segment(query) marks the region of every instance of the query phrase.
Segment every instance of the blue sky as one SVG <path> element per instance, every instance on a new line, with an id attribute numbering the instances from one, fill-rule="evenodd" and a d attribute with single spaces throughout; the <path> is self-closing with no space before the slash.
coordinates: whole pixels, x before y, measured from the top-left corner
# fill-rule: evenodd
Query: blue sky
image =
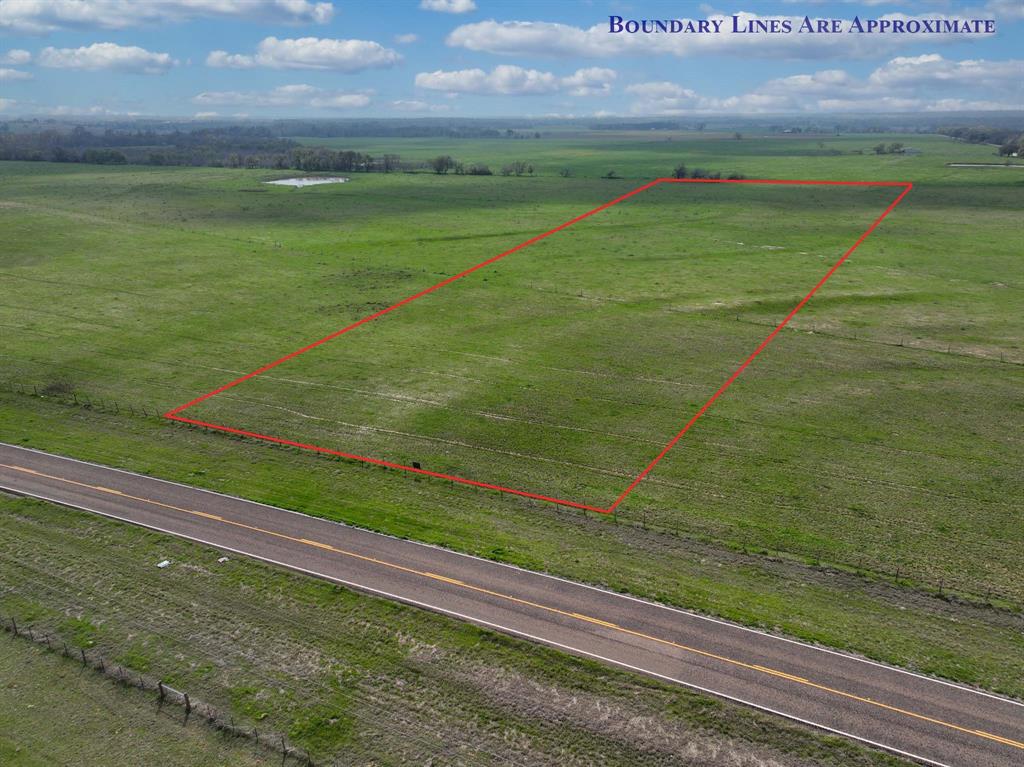
<path id="1" fill-rule="evenodd" d="M 0 0 L 0 115 L 124 115 L 214 117 L 548 116 L 678 116 L 731 113 L 805 113 L 1022 109 L 1024 103 L 1024 1 L 982 0 L 975 2 L 748 2 L 738 5 L 689 2 L 438 0 L 333 0 Z M 725 18 L 726 29 L 735 13 L 746 23 L 757 17 L 861 19 L 995 19 L 996 34 L 703 34 L 608 34 L 609 15 L 626 19 Z"/>

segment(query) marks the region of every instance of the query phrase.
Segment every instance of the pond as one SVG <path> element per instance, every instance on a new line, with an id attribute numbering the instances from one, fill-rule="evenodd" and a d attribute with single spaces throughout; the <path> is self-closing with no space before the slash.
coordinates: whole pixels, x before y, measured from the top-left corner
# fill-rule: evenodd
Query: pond
<path id="1" fill-rule="evenodd" d="M 268 184 L 295 187 L 304 187 L 324 184 L 345 183 L 350 180 L 345 177 L 300 177 L 263 182 Z"/>

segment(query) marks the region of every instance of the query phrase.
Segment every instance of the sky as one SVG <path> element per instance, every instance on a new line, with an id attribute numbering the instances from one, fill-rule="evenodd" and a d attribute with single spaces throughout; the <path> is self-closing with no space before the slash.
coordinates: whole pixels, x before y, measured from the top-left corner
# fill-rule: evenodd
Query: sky
<path id="1" fill-rule="evenodd" d="M 196 119 L 298 117 L 676 117 L 724 114 L 962 111 L 1024 109 L 1024 0 L 814 2 L 687 2 L 525 0 L 0 0 L 0 119 L 7 116 L 184 117 Z M 852 19 L 994 19 L 994 34 L 944 33 L 893 34 L 743 33 L 730 31 L 734 14 L 742 28 L 767 19 L 839 19 L 844 31 Z M 720 20 L 721 33 L 610 33 L 610 16 L 631 20 Z"/>

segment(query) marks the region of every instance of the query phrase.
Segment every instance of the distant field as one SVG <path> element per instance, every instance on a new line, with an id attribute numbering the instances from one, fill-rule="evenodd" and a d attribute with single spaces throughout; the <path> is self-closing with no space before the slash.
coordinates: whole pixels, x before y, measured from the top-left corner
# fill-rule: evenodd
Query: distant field
<path id="1" fill-rule="evenodd" d="M 503 165 L 519 160 L 532 164 L 536 174 L 553 175 L 566 168 L 575 176 L 599 177 L 611 171 L 628 178 L 645 178 L 668 175 L 680 161 L 692 168 L 701 167 L 714 172 L 742 172 L 753 178 L 803 177 L 817 179 L 901 179 L 911 174 L 915 179 L 963 183 L 965 176 L 954 168 L 945 168 L 945 163 L 956 162 L 1024 164 L 1022 160 L 996 157 L 994 147 L 967 144 L 939 135 L 868 134 L 860 135 L 749 135 L 738 141 L 729 134 L 672 133 L 659 131 L 601 132 L 519 139 L 411 139 L 290 137 L 303 144 L 358 151 L 374 155 L 397 154 L 405 161 L 422 162 L 445 153 L 469 165 L 476 163 L 487 164 L 496 175 Z M 878 144 L 900 142 L 922 154 L 876 156 L 871 149 Z"/>
<path id="2" fill-rule="evenodd" d="M 826 623 L 827 597 L 799 615 L 802 595 L 787 588 L 748 607 L 761 575 L 730 586 L 695 560 L 671 564 L 692 546 L 774 554 L 801 566 L 840 565 L 917 588 L 951 590 L 1018 610 L 1024 601 L 1018 498 L 1024 496 L 1019 386 L 1024 359 L 1019 258 L 1022 180 L 1016 171 L 945 167 L 945 162 L 991 162 L 991 149 L 930 136 L 868 136 L 816 138 L 659 138 L 628 136 L 450 142 L 335 142 L 335 146 L 426 157 L 443 151 L 468 162 L 532 161 L 535 178 L 356 174 L 348 184 L 291 190 L 259 183 L 285 174 L 246 170 L 75 166 L 19 163 L 0 164 L 2 379 L 59 401 L 104 400 L 111 413 L 61 409 L 37 397 L 4 396 L 0 438 L 127 465 L 590 580 L 807 636 L 1006 689 L 991 655 L 959 640 L 926 649 L 908 617 L 905 644 L 882 636 L 885 624 Z M 505 496 L 259 446 L 143 419 L 136 410 L 164 411 L 669 171 L 677 162 L 751 176 L 914 181 L 914 191 L 620 510 L 620 522 L 654 527 L 631 538 L 619 528 Z M 603 499 L 639 469 L 893 197 L 891 190 L 796 193 L 717 187 L 681 196 L 662 188 L 496 265 L 475 282 L 466 281 L 197 407 L 196 415 L 238 420 L 344 449 L 360 445 L 431 466 L 461 465 L 509 480 Z M 921 155 L 851 155 L 884 139 L 919 147 Z M 507 334 L 510 316 L 528 332 Z M 573 177 L 555 174 L 573 158 Z M 596 178 L 614 168 L 623 180 Z"/>

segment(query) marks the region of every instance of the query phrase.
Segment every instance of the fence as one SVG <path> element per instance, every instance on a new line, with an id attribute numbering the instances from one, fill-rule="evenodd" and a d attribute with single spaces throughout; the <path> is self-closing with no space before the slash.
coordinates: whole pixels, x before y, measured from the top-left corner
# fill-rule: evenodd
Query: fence
<path id="1" fill-rule="evenodd" d="M 118 664 L 109 663 L 98 653 L 89 653 L 83 648 L 70 648 L 66 642 L 50 634 L 35 632 L 31 626 L 19 626 L 14 616 L 6 618 L 0 616 L 3 629 L 15 638 L 21 638 L 40 646 L 44 646 L 51 652 L 58 653 L 124 686 L 155 693 L 158 706 L 173 705 L 184 711 L 183 725 L 195 717 L 226 736 L 250 740 L 255 747 L 281 755 L 282 766 L 289 762 L 307 767 L 315 767 L 315 763 L 306 751 L 288 744 L 284 735 L 270 731 L 261 732 L 255 727 L 250 728 L 236 724 L 232 716 L 227 716 L 211 705 L 193 697 L 189 693 L 178 690 L 160 680 L 155 680 Z"/>
<path id="2" fill-rule="evenodd" d="M 17 394 L 40 397 L 62 403 L 108 413 L 147 417 L 158 417 L 163 411 L 156 406 L 125 402 L 112 398 L 91 397 L 85 394 L 80 394 L 71 389 L 43 387 L 36 383 L 25 383 L 14 380 L 0 381 L 0 389 Z"/>

